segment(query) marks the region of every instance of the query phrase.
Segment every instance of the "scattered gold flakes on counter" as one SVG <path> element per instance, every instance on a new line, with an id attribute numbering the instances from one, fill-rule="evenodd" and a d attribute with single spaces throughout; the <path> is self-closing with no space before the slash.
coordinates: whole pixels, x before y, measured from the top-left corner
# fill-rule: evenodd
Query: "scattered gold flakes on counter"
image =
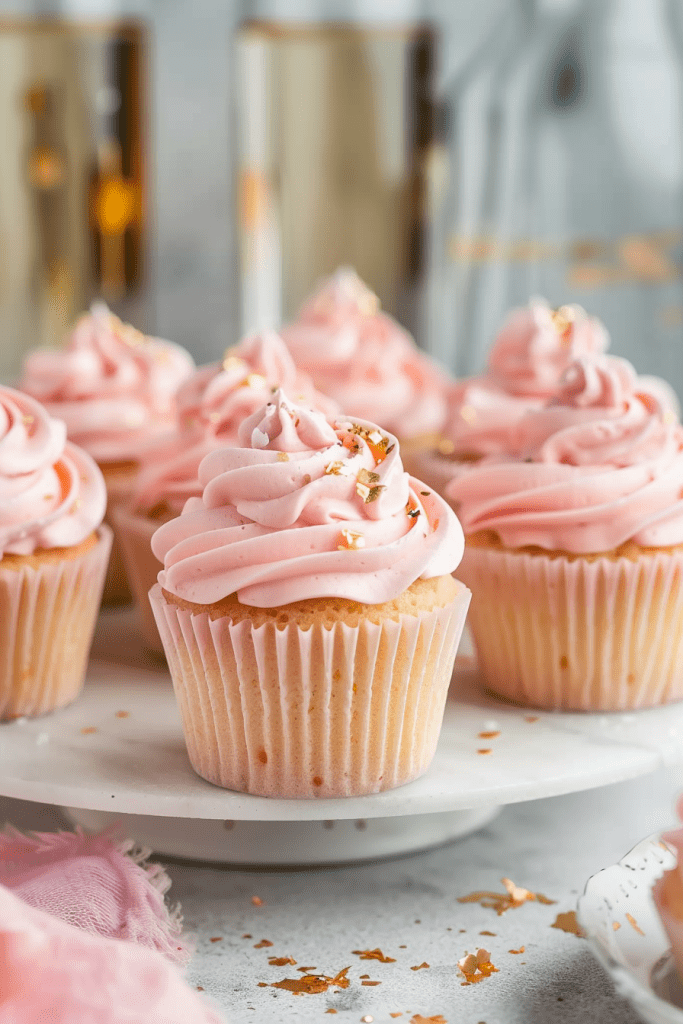
<path id="1" fill-rule="evenodd" d="M 570 911 L 558 914 L 551 927 L 576 935 L 578 937 L 584 937 L 584 934 L 577 920 L 575 911 Z"/>
<path id="2" fill-rule="evenodd" d="M 309 973 L 316 970 L 316 969 L 315 965 L 311 966 L 301 966 L 297 968 L 297 970 L 303 973 Z"/>
<path id="3" fill-rule="evenodd" d="M 253 935 L 248 933 L 246 933 L 242 935 L 243 940 L 244 939 L 252 939 L 253 937 Z"/>
<path id="4" fill-rule="evenodd" d="M 500 893 L 485 891 L 477 891 L 457 899 L 459 903 L 480 903 L 484 908 L 494 909 L 499 916 L 506 912 L 507 910 L 521 906 L 524 902 L 536 901 L 545 905 L 551 905 L 556 902 L 543 895 L 518 886 L 508 878 L 502 878 L 502 883 L 506 889 L 506 893 Z"/>
<path id="5" fill-rule="evenodd" d="M 254 906 L 258 906 L 259 907 L 264 905 L 264 901 L 258 896 L 255 895 L 251 897 L 251 902 Z"/>
<path id="6" fill-rule="evenodd" d="M 525 721 L 528 723 L 534 723 L 538 721 L 539 721 L 539 716 L 525 716 Z"/>
<path id="7" fill-rule="evenodd" d="M 274 943 L 264 938 L 258 943 L 254 945 L 254 949 L 259 949 L 263 948 L 272 947 Z"/>
<path id="8" fill-rule="evenodd" d="M 381 981 L 375 980 L 362 980 L 361 983 L 362 986 L 371 987 L 377 986 L 381 984 Z"/>
<path id="9" fill-rule="evenodd" d="M 223 937 L 221 936 L 214 936 L 216 937 L 211 937 L 210 940 L 211 943 L 215 943 L 223 941 Z"/>
<path id="10" fill-rule="evenodd" d="M 203 986 L 198 985 L 196 986 L 196 990 L 202 992 L 206 990 L 202 987 Z"/>
<path id="11" fill-rule="evenodd" d="M 375 960 L 384 963 L 393 963 L 397 961 L 393 958 L 384 955 L 380 948 L 376 948 L 372 950 L 356 950 L 352 951 L 353 955 L 359 956 L 361 960 Z"/>
<path id="12" fill-rule="evenodd" d="M 421 964 L 414 966 L 410 967 L 411 971 L 417 971 L 422 969 L 426 969 L 430 968 L 430 964 L 426 962 L 422 962 Z"/>
<path id="13" fill-rule="evenodd" d="M 87 735 L 96 733 L 98 731 L 97 727 L 93 726 L 89 726 L 87 727 L 83 727 L 80 731 L 82 735 Z"/>
<path id="14" fill-rule="evenodd" d="M 269 983 L 262 982 L 257 983 L 257 987 L 265 988 L 266 987 L 271 987 L 267 984 Z"/>
<path id="15" fill-rule="evenodd" d="M 481 748 L 477 750 L 477 754 L 482 755 L 488 755 L 492 754 L 492 749 L 490 748 Z"/>
<path id="16" fill-rule="evenodd" d="M 492 739 L 500 736 L 500 731 L 483 731 L 478 733 L 478 738 L 483 739 Z"/>
<path id="17" fill-rule="evenodd" d="M 291 957 L 270 957 L 268 960 L 269 965 L 279 967 L 290 965 L 295 966 L 297 962 Z"/>
<path id="18" fill-rule="evenodd" d="M 116 717 L 121 719 L 125 718 L 130 717 L 130 712 L 125 710 L 120 710 L 116 712 Z"/>
<path id="19" fill-rule="evenodd" d="M 400 1012 L 393 1012 L 388 1015 L 392 1018 L 397 1018 L 402 1016 L 403 1014 Z"/>
<path id="20" fill-rule="evenodd" d="M 324 992 L 333 987 L 344 989 L 349 987 L 350 982 L 346 975 L 350 968 L 346 967 L 332 977 L 321 975 L 308 975 L 295 979 L 284 979 L 276 983 L 272 983 L 271 987 L 288 991 L 297 994 L 316 994 Z"/>
<path id="21" fill-rule="evenodd" d="M 645 934 L 641 929 L 635 919 L 630 913 L 626 913 L 626 918 L 629 923 L 632 927 L 639 935 L 644 936 Z"/>
<path id="22" fill-rule="evenodd" d="M 458 961 L 458 968 L 466 980 L 460 983 L 463 987 L 472 984 L 478 983 L 482 981 L 493 973 L 498 973 L 498 969 L 492 963 L 490 959 L 490 953 L 481 947 L 476 954 L 467 954 Z"/>
<path id="23" fill-rule="evenodd" d="M 621 926 L 619 922 L 618 921 L 614 921 L 612 925 L 613 931 L 615 931 L 615 932 L 619 930 Z"/>
<path id="24" fill-rule="evenodd" d="M 327 1014 L 337 1014 L 338 1011 L 336 1009 L 332 1008 L 328 1008 L 325 1012 Z"/>
<path id="25" fill-rule="evenodd" d="M 523 945 L 518 949 L 513 949 L 507 950 L 511 954 L 523 954 L 525 951 L 525 946 Z"/>
<path id="26" fill-rule="evenodd" d="M 479 932 L 480 937 L 481 936 L 496 937 L 498 933 L 494 933 L 491 931 L 487 930 L 483 930 Z"/>
<path id="27" fill-rule="evenodd" d="M 447 1020 L 444 1016 L 440 1014 L 428 1017 L 425 1017 L 419 1014 L 415 1014 L 410 1020 L 410 1024 L 448 1024 Z"/>

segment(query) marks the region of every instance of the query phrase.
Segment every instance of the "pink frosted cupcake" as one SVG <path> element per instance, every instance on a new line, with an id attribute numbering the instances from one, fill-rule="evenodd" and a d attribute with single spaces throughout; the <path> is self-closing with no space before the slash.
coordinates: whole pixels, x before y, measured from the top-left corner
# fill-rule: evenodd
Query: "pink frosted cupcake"
<path id="1" fill-rule="evenodd" d="M 445 392 L 451 380 L 447 373 L 418 349 L 410 335 L 390 317 L 380 311 L 379 300 L 350 268 L 342 268 L 324 282 L 316 293 L 305 303 L 296 322 L 283 329 L 282 334 L 297 365 L 309 373 L 320 390 L 329 395 L 349 414 L 376 422 L 399 437 L 404 446 L 409 439 L 412 447 L 425 446 L 439 436 L 446 412 Z"/>
<path id="2" fill-rule="evenodd" d="M 602 354 L 609 346 L 609 337 L 603 325 L 577 305 L 565 305 L 554 311 L 544 300 L 533 299 L 528 307 L 513 310 L 490 349 L 486 373 L 458 381 L 447 393 L 448 410 L 440 440 L 434 449 L 420 454 L 412 466 L 419 477 L 441 492 L 460 468 L 487 456 L 515 456 L 518 422 L 531 410 L 540 408 L 556 394 L 562 376 L 575 358 Z"/>
<path id="3" fill-rule="evenodd" d="M 475 595 L 469 620 L 485 680 L 495 692 L 517 702 L 538 707 L 579 710 L 621 710 L 651 706 L 683 698 L 683 429 L 671 410 L 664 410 L 650 391 L 639 391 L 637 374 L 626 360 L 604 357 L 577 361 L 568 371 L 557 399 L 520 421 L 517 441 L 524 460 L 486 460 L 460 473 L 446 489 L 461 518 L 468 541 L 460 574 Z"/>
<path id="4" fill-rule="evenodd" d="M 176 689 L 190 760 L 197 773 L 221 787 L 272 797 L 341 797 L 376 792 L 404 784 L 425 772 L 434 754 L 456 649 L 469 601 L 469 592 L 451 576 L 462 554 L 462 531 L 447 503 L 404 473 L 396 439 L 370 424 L 343 419 L 331 424 L 322 414 L 290 403 L 279 390 L 268 404 L 241 424 L 238 446 L 208 453 L 200 467 L 203 497 L 190 499 L 179 517 L 158 528 L 151 545 L 165 567 L 150 597 Z"/>
<path id="5" fill-rule="evenodd" d="M 111 520 L 112 509 L 129 500 L 141 450 L 153 435 L 162 433 L 173 424 L 175 417 L 175 392 L 195 367 L 190 355 L 178 345 L 146 336 L 118 319 L 102 304 L 94 304 L 90 313 L 81 318 L 63 348 L 56 350 L 36 350 L 27 356 L 20 388 L 45 405 L 50 414 L 65 421 L 69 439 L 83 448 L 95 459 L 104 475 L 108 493 L 107 522 Z M 114 545 L 104 591 L 104 603 L 121 603 L 131 599 L 118 545 Z"/>
<path id="6" fill-rule="evenodd" d="M 143 637 L 151 649 L 163 655 L 163 650 L 149 602 L 148 595 L 162 566 L 150 548 L 152 535 L 160 524 L 180 514 L 188 498 L 201 496 L 202 488 L 198 478 L 199 466 L 204 456 L 214 449 L 239 445 L 238 428 L 244 419 L 266 404 L 279 386 L 329 415 L 338 412 L 335 402 L 315 390 L 309 377 L 297 370 L 287 348 L 276 333 L 268 332 L 248 337 L 227 351 L 222 361 L 199 368 L 182 386 L 177 395 L 178 420 L 175 429 L 141 451 L 139 472 L 130 503 L 115 510 L 115 523 L 124 558 L 127 573 L 138 609 Z"/>
<path id="7" fill-rule="evenodd" d="M 23 393 L 0 386 L 0 720 L 39 715 L 72 702 L 81 690 L 110 549 L 111 531 L 101 525 L 106 502 L 105 482 L 95 463 L 84 451 L 67 442 L 64 423 L 51 419 L 42 405 Z"/>

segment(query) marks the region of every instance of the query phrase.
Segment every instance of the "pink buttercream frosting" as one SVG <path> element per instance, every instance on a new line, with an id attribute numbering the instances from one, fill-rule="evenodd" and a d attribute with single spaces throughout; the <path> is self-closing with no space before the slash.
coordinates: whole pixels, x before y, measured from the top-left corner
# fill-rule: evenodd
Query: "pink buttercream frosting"
<path id="1" fill-rule="evenodd" d="M 86 452 L 66 441 L 66 428 L 63 422 L 51 418 L 44 407 L 30 396 L 6 387 L 0 387 L 0 560 L 4 554 L 28 555 L 39 549 L 58 548 L 76 545 L 87 538 L 102 522 L 106 504 L 106 490 L 101 471 Z"/>
<path id="2" fill-rule="evenodd" d="M 443 450 L 454 455 L 492 455 L 515 454 L 516 430 L 518 423 L 530 409 L 542 407 L 555 393 L 563 374 L 575 358 L 602 354 L 609 346 L 609 336 L 600 321 L 587 315 L 581 307 L 569 304 L 553 311 L 545 301 L 536 299 L 525 308 L 513 310 L 491 348 L 486 373 L 459 381 L 448 392 L 448 413 L 443 431 L 445 442 Z"/>
<path id="3" fill-rule="evenodd" d="M 462 472 L 446 487 L 467 533 L 494 530 L 508 548 L 532 546 L 578 553 L 609 551 L 630 540 L 645 548 L 683 544 L 683 429 L 671 409 L 665 409 L 650 390 L 639 390 L 639 378 L 627 360 L 603 356 L 593 360 L 579 359 L 569 368 L 557 397 L 540 410 L 531 412 L 519 423 L 517 444 L 524 461 L 489 458 Z"/>
<path id="4" fill-rule="evenodd" d="M 238 447 L 217 449 L 206 456 L 199 469 L 203 497 L 189 499 L 181 516 L 161 526 L 152 539 L 152 549 L 165 568 L 158 576 L 161 586 L 181 598 L 206 605 L 236 592 L 242 603 L 258 607 L 273 607 L 309 598 L 335 596 L 373 605 L 394 599 L 416 580 L 453 572 L 462 557 L 463 537 L 459 523 L 446 502 L 404 472 L 396 439 L 370 423 L 341 419 L 331 423 L 321 413 L 293 404 L 278 390 L 269 403 L 241 423 Z"/>
<path id="5" fill-rule="evenodd" d="M 247 337 L 227 351 L 222 361 L 199 368 L 181 387 L 177 395 L 178 420 L 175 429 L 141 452 L 141 464 L 132 505 L 144 512 L 163 502 L 177 515 L 189 497 L 201 495 L 202 488 L 198 478 L 199 465 L 206 454 L 217 448 L 239 445 L 238 428 L 242 421 L 269 401 L 278 386 L 331 416 L 339 412 L 335 402 L 315 390 L 309 376 L 297 369 L 285 344 L 273 331 Z"/>
<path id="6" fill-rule="evenodd" d="M 94 304 L 90 312 L 78 321 L 64 348 L 57 350 L 34 350 L 25 361 L 21 389 L 44 403 L 51 414 L 65 421 L 69 439 L 83 447 L 99 462 L 136 460 L 140 446 L 148 441 L 150 434 L 168 429 L 175 418 L 175 392 L 195 367 L 191 356 L 181 347 L 170 342 L 147 337 L 119 320 L 102 304 Z"/>
<path id="7" fill-rule="evenodd" d="M 283 329 L 283 336 L 297 364 L 309 373 L 319 389 L 333 397 L 348 414 L 378 422 L 385 428 L 403 437 L 411 437 L 440 431 L 446 411 L 445 391 L 450 382 L 448 374 L 419 350 L 408 333 L 379 309 L 379 300 L 350 269 L 342 268 L 329 278 L 303 307 L 296 322 Z"/>

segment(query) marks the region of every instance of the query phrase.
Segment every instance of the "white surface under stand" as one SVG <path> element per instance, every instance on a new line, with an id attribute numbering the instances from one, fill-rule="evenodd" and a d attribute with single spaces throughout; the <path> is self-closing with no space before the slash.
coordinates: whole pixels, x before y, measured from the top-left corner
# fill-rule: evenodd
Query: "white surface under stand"
<path id="1" fill-rule="evenodd" d="M 0 725 L 0 791 L 2 795 L 65 807 L 71 820 L 93 830 L 122 819 L 126 832 L 162 854 L 234 864 L 289 865 L 363 860 L 415 851 L 467 834 L 491 820 L 500 805 L 583 790 L 632 778 L 683 760 L 683 704 L 631 714 L 569 714 L 534 712 L 507 705 L 485 694 L 470 659 L 461 659 L 456 668 L 436 757 L 427 775 L 406 786 L 374 796 L 333 800 L 279 800 L 254 797 L 214 787 L 194 774 L 187 757 L 168 670 L 139 647 L 130 611 L 102 615 L 84 693 L 74 705 L 47 717 Z"/>

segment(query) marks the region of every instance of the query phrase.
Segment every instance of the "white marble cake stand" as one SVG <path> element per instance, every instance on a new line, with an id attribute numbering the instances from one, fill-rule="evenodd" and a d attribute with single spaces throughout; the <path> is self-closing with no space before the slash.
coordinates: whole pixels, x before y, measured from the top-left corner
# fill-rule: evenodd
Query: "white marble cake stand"
<path id="1" fill-rule="evenodd" d="M 111 613 L 102 617 L 84 693 L 71 707 L 43 718 L 0 725 L 0 795 L 64 806 L 71 819 L 91 830 L 122 819 L 128 835 L 166 855 L 242 864 L 305 864 L 366 859 L 422 849 L 472 831 L 489 821 L 500 805 L 577 791 L 625 780 L 683 760 L 683 703 L 632 714 L 569 714 L 533 712 L 504 704 L 484 694 L 476 671 L 466 659 L 456 669 L 437 754 L 428 774 L 407 786 L 375 796 L 336 800 L 281 800 L 253 797 L 216 788 L 194 774 L 186 755 L 176 704 L 167 669 L 140 650 L 129 613 Z M 499 732 L 498 736 L 482 739 L 481 732 Z"/>

